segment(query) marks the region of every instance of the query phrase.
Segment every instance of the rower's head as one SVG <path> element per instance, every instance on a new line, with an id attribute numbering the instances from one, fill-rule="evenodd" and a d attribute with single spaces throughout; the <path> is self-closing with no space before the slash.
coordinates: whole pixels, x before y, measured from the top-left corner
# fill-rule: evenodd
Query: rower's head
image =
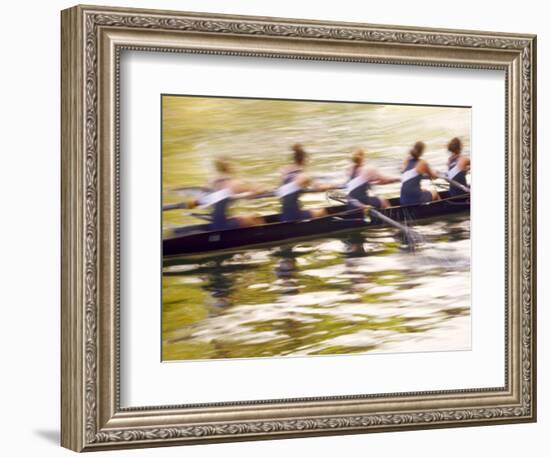
<path id="1" fill-rule="evenodd" d="M 416 159 L 419 159 L 423 153 L 425 149 L 425 143 L 421 141 L 419 141 L 415 143 L 410 151 L 410 155 Z"/>
<path id="2" fill-rule="evenodd" d="M 362 148 L 358 148 L 353 151 L 351 159 L 353 164 L 356 166 L 360 166 L 363 164 L 365 157 L 365 152 Z"/>
<path id="3" fill-rule="evenodd" d="M 459 155 L 461 153 L 462 149 L 462 144 L 461 140 L 457 137 L 456 137 L 449 141 L 447 148 L 447 150 L 455 155 Z"/>
<path id="4" fill-rule="evenodd" d="M 297 143 L 297 144 L 292 145 L 291 150 L 292 148 L 293 154 L 293 160 L 296 165 L 301 166 L 305 165 L 305 164 L 307 157 L 306 151 L 304 149 L 302 145 Z"/>
<path id="5" fill-rule="evenodd" d="M 216 171 L 221 174 L 231 174 L 233 170 L 232 164 L 231 163 L 227 158 L 223 157 L 219 157 L 214 160 L 214 166 Z"/>

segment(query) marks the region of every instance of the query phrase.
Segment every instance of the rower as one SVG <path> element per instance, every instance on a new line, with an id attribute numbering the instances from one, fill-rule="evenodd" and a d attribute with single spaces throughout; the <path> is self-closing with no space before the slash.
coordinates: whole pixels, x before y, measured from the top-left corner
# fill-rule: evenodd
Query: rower
<path id="1" fill-rule="evenodd" d="M 216 158 L 214 164 L 217 175 L 211 182 L 209 186 L 212 191 L 205 196 L 200 198 L 197 203 L 202 207 L 211 207 L 211 230 L 224 230 L 257 225 L 264 223 L 263 217 L 253 216 L 254 215 L 227 217 L 228 208 L 234 196 L 245 192 L 258 193 L 263 191 L 253 186 L 238 180 L 233 177 L 233 168 L 231 164 L 227 159 L 221 158 Z"/>
<path id="2" fill-rule="evenodd" d="M 307 154 L 302 145 L 296 144 L 291 147 L 293 164 L 282 169 L 282 185 L 277 189 L 276 194 L 281 200 L 282 207 L 281 218 L 281 222 L 287 222 L 303 220 L 321 217 L 327 215 L 326 209 L 322 208 L 303 210 L 299 200 L 300 196 L 307 186 L 315 191 L 322 191 L 334 188 L 334 186 L 317 184 L 313 180 L 305 171 Z"/>
<path id="3" fill-rule="evenodd" d="M 405 159 L 404 168 L 401 177 L 401 182 L 400 205 L 407 205 L 425 203 L 441 199 L 436 189 L 429 191 L 421 189 L 421 180 L 425 178 L 429 178 L 433 179 L 437 178 L 436 174 L 433 172 L 426 161 L 420 158 L 425 150 L 425 145 L 422 141 L 417 141 L 409 152 L 409 156 Z"/>
<path id="4" fill-rule="evenodd" d="M 377 208 L 385 208 L 389 207 L 389 201 L 384 198 L 368 194 L 372 184 L 378 184 L 383 185 L 397 182 L 401 179 L 398 177 L 391 177 L 385 176 L 375 168 L 365 166 L 365 153 L 363 149 L 356 149 L 352 155 L 352 166 L 349 172 L 349 178 L 346 187 L 349 208 L 354 209 L 365 205 Z"/>
<path id="5" fill-rule="evenodd" d="M 448 162 L 448 168 L 447 177 L 455 181 L 464 186 L 469 187 L 466 180 L 466 175 L 470 168 L 470 158 L 462 156 L 462 143 L 459 138 L 455 137 L 448 144 L 447 148 L 450 153 L 450 156 Z M 450 184 L 449 191 L 450 196 L 464 195 L 467 192 L 463 189 L 458 188 L 460 187 Z"/>

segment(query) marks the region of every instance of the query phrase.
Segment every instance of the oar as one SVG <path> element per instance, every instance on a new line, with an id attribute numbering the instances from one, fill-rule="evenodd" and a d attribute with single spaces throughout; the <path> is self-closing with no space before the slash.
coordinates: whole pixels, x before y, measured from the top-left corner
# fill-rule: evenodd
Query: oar
<path id="1" fill-rule="evenodd" d="M 383 214 L 377 209 L 371 206 L 363 204 L 364 203 L 357 201 L 359 200 L 352 199 L 352 201 L 355 205 L 364 209 L 364 211 L 378 218 L 387 224 L 396 228 L 400 230 L 405 236 L 410 245 L 414 248 L 415 240 L 419 238 L 418 234 L 413 230 Z"/>
<path id="2" fill-rule="evenodd" d="M 180 209 L 193 208 L 200 205 L 198 202 L 198 198 L 192 198 L 187 201 L 170 204 L 164 205 L 162 208 L 163 211 L 175 210 Z M 249 199 L 266 198 L 270 197 L 275 196 L 275 192 L 268 192 L 257 194 L 253 194 L 248 192 L 246 193 L 237 194 L 230 197 L 233 199 L 242 199 L 246 198 Z"/>
<path id="3" fill-rule="evenodd" d="M 255 194 L 248 192 L 243 193 L 234 195 L 230 198 L 235 199 L 255 199 L 275 197 L 277 196 L 275 191 L 269 191 Z M 163 211 L 182 209 L 193 207 L 189 202 L 179 202 L 162 206 Z M 325 192 L 325 190 L 305 189 L 301 192 L 306 193 L 310 193 Z M 335 189 L 341 189 L 344 187 L 335 187 Z M 183 190 L 183 188 L 177 190 Z"/>
<path id="4" fill-rule="evenodd" d="M 259 194 L 246 193 L 234 195 L 232 198 L 238 198 L 257 199 L 264 198 L 277 197 L 276 191 L 267 191 L 269 192 L 257 193 Z M 301 193 L 317 193 L 326 192 L 326 189 L 322 190 L 308 189 L 303 189 Z M 344 187 L 340 186 L 335 186 L 334 189 L 344 189 Z"/>
<path id="5" fill-rule="evenodd" d="M 188 207 L 188 204 L 184 202 L 180 202 L 178 203 L 177 203 L 165 205 L 162 208 L 163 211 L 173 210 L 180 209 L 184 209 Z"/>
<path id="6" fill-rule="evenodd" d="M 462 190 L 467 193 L 470 193 L 470 188 L 450 178 L 444 174 L 442 173 L 437 173 L 437 176 L 442 179 L 446 181 L 451 185 L 457 188 Z"/>
<path id="7" fill-rule="evenodd" d="M 373 215 L 383 221 L 387 224 L 392 226 L 400 230 L 405 236 L 407 240 L 413 247 L 417 238 L 419 238 L 417 233 L 411 229 L 387 216 L 383 214 L 374 207 L 368 207 L 364 209 L 370 214 Z"/>
<path id="8" fill-rule="evenodd" d="M 192 198 L 187 201 L 170 204 L 164 205 L 162 208 L 163 211 L 167 211 L 172 210 L 193 208 L 200 205 L 198 202 L 198 198 Z M 259 198 L 265 198 L 275 196 L 275 192 L 267 192 L 263 193 L 254 195 L 250 193 L 245 193 L 233 195 L 231 198 L 233 199 L 246 198 L 252 199 Z"/>
<path id="9" fill-rule="evenodd" d="M 200 186 L 188 186 L 184 187 L 180 187 L 172 190 L 179 192 L 190 192 L 190 191 L 198 193 L 207 193 L 211 191 L 209 188 Z"/>

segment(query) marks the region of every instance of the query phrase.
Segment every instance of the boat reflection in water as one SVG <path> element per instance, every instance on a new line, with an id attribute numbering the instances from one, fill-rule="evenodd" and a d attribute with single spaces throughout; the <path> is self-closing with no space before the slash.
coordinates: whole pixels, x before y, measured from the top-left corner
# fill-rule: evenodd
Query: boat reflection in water
<path id="1" fill-rule="evenodd" d="M 457 216 L 447 221 L 439 221 L 413 226 L 422 239 L 414 252 L 409 252 L 394 228 L 371 229 L 272 247 L 247 250 L 239 253 L 175 262 L 163 268 L 163 360 L 175 360 L 308 355 L 470 349 L 470 228 L 468 216 Z"/>
<path id="2" fill-rule="evenodd" d="M 274 270 L 277 280 L 280 281 L 280 290 L 283 295 L 290 295 L 299 293 L 299 282 L 296 273 L 298 271 L 296 258 L 301 254 L 293 252 L 293 246 L 290 245 L 280 247 L 280 250 L 275 250 L 272 256 L 280 258 Z"/>
<path id="3" fill-rule="evenodd" d="M 235 286 L 235 275 L 232 275 L 234 268 L 230 266 L 224 266 L 224 258 L 218 258 L 213 261 L 213 264 L 208 267 L 206 277 L 207 279 L 203 285 L 204 290 L 208 292 L 212 298 L 211 307 L 209 311 L 209 316 L 214 316 L 219 314 L 225 309 L 232 305 L 230 298 L 230 296 Z"/>
<path id="4" fill-rule="evenodd" d="M 343 239 L 343 241 L 345 248 L 345 255 L 347 258 L 364 257 L 368 255 L 365 249 L 364 242 L 365 244 L 365 236 L 360 232 L 356 232 L 349 235 Z"/>

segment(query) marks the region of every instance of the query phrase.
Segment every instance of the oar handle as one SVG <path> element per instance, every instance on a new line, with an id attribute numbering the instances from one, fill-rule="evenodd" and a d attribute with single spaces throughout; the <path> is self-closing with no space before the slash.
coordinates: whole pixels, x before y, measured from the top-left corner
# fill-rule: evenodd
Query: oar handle
<path id="1" fill-rule="evenodd" d="M 163 205 L 162 210 L 164 211 L 180 209 L 184 209 L 187 208 L 187 204 L 183 202 L 179 202 L 179 203 L 170 204 L 166 205 Z"/>
<path id="2" fill-rule="evenodd" d="M 170 204 L 164 205 L 162 208 L 163 211 L 173 210 L 180 209 L 190 209 L 194 208 L 198 206 L 197 203 L 198 203 L 196 199 L 188 199 L 186 200 L 181 202 Z"/>
<path id="3" fill-rule="evenodd" d="M 442 173 L 437 173 L 437 176 L 442 179 L 446 181 L 451 185 L 462 190 L 467 193 L 470 193 L 470 188 L 450 178 L 444 174 Z"/>

